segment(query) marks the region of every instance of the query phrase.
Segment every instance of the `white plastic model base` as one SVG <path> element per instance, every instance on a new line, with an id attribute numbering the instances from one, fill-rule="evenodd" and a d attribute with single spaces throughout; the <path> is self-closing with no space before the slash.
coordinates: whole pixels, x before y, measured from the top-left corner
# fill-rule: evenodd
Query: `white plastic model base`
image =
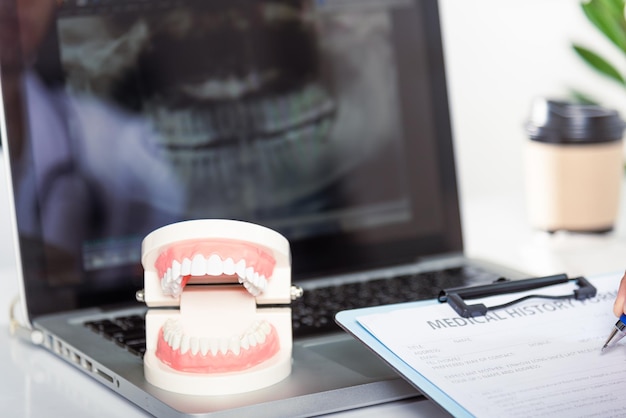
<path id="1" fill-rule="evenodd" d="M 142 247 L 142 261 L 144 269 L 144 299 L 149 308 L 146 318 L 146 352 L 144 356 L 144 371 L 146 379 L 152 384 L 166 390 L 195 395 L 220 395 L 245 392 L 262 388 L 276 383 L 291 374 L 292 335 L 291 330 L 291 273 L 289 245 L 286 239 L 275 231 L 250 223 L 225 220 L 195 220 L 169 225 L 152 232 L 144 239 Z"/>

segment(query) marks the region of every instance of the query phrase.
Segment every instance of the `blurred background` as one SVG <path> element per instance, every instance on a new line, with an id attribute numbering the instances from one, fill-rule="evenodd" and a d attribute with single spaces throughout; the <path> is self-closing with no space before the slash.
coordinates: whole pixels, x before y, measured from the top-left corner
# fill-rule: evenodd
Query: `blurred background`
<path id="1" fill-rule="evenodd" d="M 469 221 L 490 205 L 490 198 L 509 199 L 517 212 L 514 216 L 522 229 L 524 196 L 523 177 L 523 146 L 526 139 L 524 123 L 528 116 L 532 100 L 538 97 L 567 98 L 570 89 L 575 88 L 595 97 L 603 105 L 616 109 L 626 117 L 626 90 L 590 69 L 574 52 L 571 46 L 572 42 L 586 45 L 609 58 L 617 65 L 625 65 L 624 56 L 597 31 L 585 17 L 578 0 L 440 0 L 449 91 L 463 220 L 466 226 L 466 238 L 471 251 L 474 244 L 473 237 L 488 232 L 479 230 L 480 226 Z M 9 229 L 9 220 L 5 166 L 0 162 L 0 229 L 3 234 Z M 0 239 L 0 251 L 5 253 L 14 251 L 8 239 Z M 505 223 L 514 218 L 501 218 Z"/>
<path id="2" fill-rule="evenodd" d="M 620 214 L 612 234 L 594 235 L 559 233 L 552 235 L 535 231 L 527 224 L 524 189 L 524 147 L 527 137 L 524 128 L 533 100 L 539 97 L 569 99 L 572 88 L 581 91 L 595 99 L 599 104 L 618 110 L 623 118 L 626 114 L 626 89 L 595 71 L 574 52 L 572 43 L 580 44 L 602 55 L 622 71 L 626 66 L 625 56 L 596 29 L 585 16 L 579 0 L 473 0 L 469 1 L 440 0 L 448 80 L 466 250 L 470 256 L 492 259 L 537 274 L 548 274 L 565 271 L 571 274 L 585 274 L 609 271 L 623 271 L 626 261 L 626 232 L 623 188 Z"/>
<path id="3" fill-rule="evenodd" d="M 523 190 L 523 170 L 522 147 L 526 137 L 523 126 L 528 116 L 532 100 L 537 97 L 567 98 L 570 89 L 575 88 L 592 96 L 604 105 L 618 110 L 622 117 L 626 116 L 626 90 L 592 70 L 576 55 L 571 46 L 573 42 L 585 45 L 608 58 L 616 65 L 626 66 L 623 55 L 586 19 L 578 0 L 473 0 L 469 1 L 441 0 L 445 52 L 460 185 L 462 196 L 507 193 Z"/>

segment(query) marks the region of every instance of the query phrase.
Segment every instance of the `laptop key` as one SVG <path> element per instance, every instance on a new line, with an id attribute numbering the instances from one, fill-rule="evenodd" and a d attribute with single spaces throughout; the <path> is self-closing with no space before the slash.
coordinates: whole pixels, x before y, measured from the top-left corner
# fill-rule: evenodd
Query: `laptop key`
<path id="1" fill-rule="evenodd" d="M 137 315 L 132 315 L 128 316 L 122 316 L 110 319 L 106 319 L 90 321 L 85 322 L 84 325 L 88 328 L 108 339 L 112 340 L 119 346 L 125 348 L 130 352 L 140 357 L 145 353 L 145 320 L 143 316 Z"/>

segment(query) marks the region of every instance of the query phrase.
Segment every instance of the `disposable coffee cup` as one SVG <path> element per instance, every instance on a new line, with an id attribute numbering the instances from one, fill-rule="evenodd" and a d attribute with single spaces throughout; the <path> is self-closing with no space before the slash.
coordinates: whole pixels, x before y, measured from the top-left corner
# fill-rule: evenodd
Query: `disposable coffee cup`
<path id="1" fill-rule="evenodd" d="M 619 210 L 622 178 L 624 169 L 622 140 L 624 124 L 617 111 L 594 105 L 587 105 L 541 99 L 534 102 L 526 128 L 528 138 L 525 148 L 525 178 L 527 209 L 530 224 L 537 229 L 553 232 L 560 230 L 576 232 L 603 233 L 613 229 Z"/>

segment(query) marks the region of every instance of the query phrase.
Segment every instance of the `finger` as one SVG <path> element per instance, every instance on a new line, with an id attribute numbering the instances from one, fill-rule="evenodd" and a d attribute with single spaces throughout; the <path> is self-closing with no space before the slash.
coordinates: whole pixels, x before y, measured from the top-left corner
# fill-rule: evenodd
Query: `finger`
<path id="1" fill-rule="evenodd" d="M 625 273 L 621 280 L 619 285 L 618 292 L 613 308 L 614 314 L 619 317 L 624 313 L 626 313 L 626 273 Z"/>

